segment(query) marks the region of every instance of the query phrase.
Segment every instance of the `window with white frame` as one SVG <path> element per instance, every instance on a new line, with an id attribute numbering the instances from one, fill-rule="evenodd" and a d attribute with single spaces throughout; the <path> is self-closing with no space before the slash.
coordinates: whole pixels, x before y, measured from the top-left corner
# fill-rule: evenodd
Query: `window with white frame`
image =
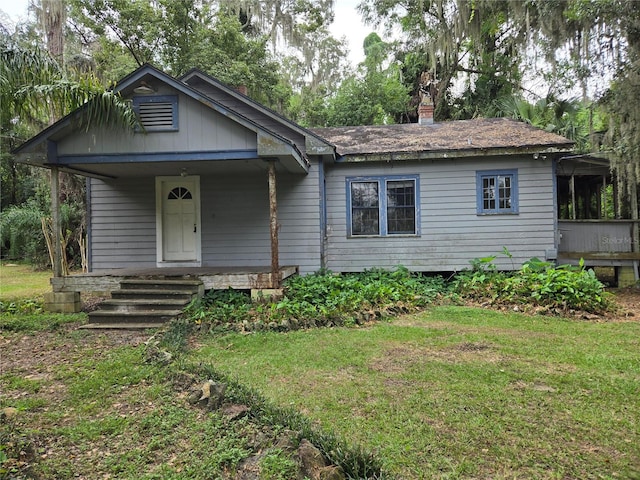
<path id="1" fill-rule="evenodd" d="M 178 130 L 178 99 L 177 95 L 156 95 L 146 96 L 142 96 L 134 97 L 133 102 L 134 110 L 137 114 L 141 124 L 145 131 L 174 131 Z"/>
<path id="2" fill-rule="evenodd" d="M 403 235 L 419 235 L 418 214 L 419 185 L 417 176 L 381 176 L 379 177 L 352 177 L 347 179 L 348 229 L 349 236 L 380 236 Z"/>
<path id="3" fill-rule="evenodd" d="M 476 172 L 477 204 L 477 214 L 509 214 L 518 213 L 518 174 L 516 169 L 504 170 L 480 171 Z"/>

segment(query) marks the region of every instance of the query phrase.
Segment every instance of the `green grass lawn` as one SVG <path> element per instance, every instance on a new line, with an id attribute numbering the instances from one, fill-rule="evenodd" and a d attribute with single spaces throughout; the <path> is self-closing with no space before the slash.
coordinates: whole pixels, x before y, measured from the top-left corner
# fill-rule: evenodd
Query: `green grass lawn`
<path id="1" fill-rule="evenodd" d="M 51 270 L 37 271 L 30 265 L 19 263 L 14 263 L 0 262 L 0 300 L 10 300 L 39 297 L 48 291 L 51 291 L 50 279 L 52 277 Z"/>
<path id="2" fill-rule="evenodd" d="M 640 478 L 640 322 L 599 322 L 513 314 L 463 307 L 437 307 L 427 312 L 359 328 L 315 329 L 295 332 L 197 336 L 176 368 L 194 371 L 207 364 L 262 393 L 279 406 L 296 408 L 321 428 L 377 454 L 387 471 L 402 479 L 458 478 L 590 478 L 597 479 Z M 85 317 L 66 315 L 0 315 L 0 408 L 16 407 L 20 412 L 15 424 L 0 424 L 0 446 L 7 449 L 23 438 L 35 439 L 37 462 L 33 470 L 43 478 L 108 478 L 216 478 L 248 451 L 241 429 L 230 429 L 215 416 L 205 421 L 202 412 L 189 407 L 167 379 L 176 373 L 144 362 L 143 335 L 81 331 L 73 327 Z M 49 290 L 49 272 L 34 272 L 27 266 L 1 266 L 0 271 L 0 300 L 27 299 Z"/>
<path id="3" fill-rule="evenodd" d="M 217 368 L 254 387 L 275 402 L 297 408 L 321 426 L 378 453 L 387 469 L 402 478 L 640 478 L 640 323 L 600 323 L 544 317 L 530 317 L 462 307 L 438 307 L 427 313 L 358 329 L 322 329 L 281 334 L 271 333 L 200 338 L 201 347 L 189 353 L 192 362 L 212 362 Z"/>

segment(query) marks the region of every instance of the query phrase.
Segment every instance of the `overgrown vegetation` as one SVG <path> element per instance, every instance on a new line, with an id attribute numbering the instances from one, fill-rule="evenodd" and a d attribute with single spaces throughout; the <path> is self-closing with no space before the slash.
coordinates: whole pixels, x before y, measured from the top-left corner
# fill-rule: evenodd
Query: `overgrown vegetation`
<path id="1" fill-rule="evenodd" d="M 593 271 L 582 266 L 554 265 L 535 258 L 525 263 L 520 270 L 509 272 L 498 271 L 493 261 L 495 256 L 472 260 L 472 268 L 456 275 L 453 281 L 448 283 L 441 277 L 412 273 L 402 266 L 393 271 L 373 270 L 351 274 L 337 274 L 324 270 L 311 275 L 292 277 L 285 282 L 284 295 L 281 299 L 252 302 L 248 294 L 236 290 L 210 291 L 203 298 L 190 305 L 184 315 L 203 330 L 226 331 L 285 331 L 324 326 L 352 326 L 387 317 L 394 314 L 413 312 L 424 308 L 438 300 L 470 299 L 476 301 L 489 301 L 494 304 L 539 307 L 539 313 L 567 313 L 571 310 L 602 314 L 612 306 L 602 284 Z"/>
<path id="2" fill-rule="evenodd" d="M 515 272 L 499 272 L 493 263 L 495 256 L 473 260 L 471 270 L 460 273 L 454 281 L 454 290 L 463 297 L 478 300 L 488 300 L 495 304 L 512 304 L 542 307 L 544 313 L 567 313 L 570 309 L 594 313 L 603 313 L 612 307 L 609 296 L 593 270 L 584 268 L 583 260 L 579 266 L 563 265 L 558 266 L 534 258 L 524 263 L 521 269 Z"/>
<path id="3" fill-rule="evenodd" d="M 397 313 L 410 312 L 429 304 L 447 290 L 443 278 L 425 276 L 409 272 L 405 267 L 393 271 L 371 270 L 356 274 L 338 275 L 326 270 L 309 275 L 292 277 L 286 280 L 283 298 L 252 303 L 248 294 L 232 290 L 208 292 L 203 299 L 192 304 L 184 314 L 203 328 L 216 330 L 257 331 L 266 330 L 283 331 L 322 326 L 351 326 Z"/>

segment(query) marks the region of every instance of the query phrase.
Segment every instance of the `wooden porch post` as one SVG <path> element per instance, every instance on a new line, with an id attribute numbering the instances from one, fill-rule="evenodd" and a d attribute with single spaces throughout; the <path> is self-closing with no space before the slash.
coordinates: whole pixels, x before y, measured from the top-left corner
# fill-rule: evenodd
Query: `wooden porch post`
<path id="1" fill-rule="evenodd" d="M 272 288 L 279 288 L 281 283 L 280 278 L 279 255 L 278 228 L 277 212 L 276 167 L 276 160 L 269 160 L 268 165 L 269 206 L 270 228 L 271 260 L 271 274 Z"/>
<path id="2" fill-rule="evenodd" d="M 52 166 L 50 174 L 51 205 L 53 244 L 52 252 L 53 266 L 52 264 L 54 278 L 59 278 L 63 276 L 62 267 L 62 255 L 61 240 L 60 236 L 61 232 L 60 200 L 59 187 L 59 170 L 57 166 Z"/>
<path id="3" fill-rule="evenodd" d="M 573 174 L 572 174 L 570 178 L 570 186 L 571 204 L 571 208 L 572 210 L 571 215 L 571 219 L 574 220 L 576 219 L 576 205 L 575 184 L 575 178 Z"/>

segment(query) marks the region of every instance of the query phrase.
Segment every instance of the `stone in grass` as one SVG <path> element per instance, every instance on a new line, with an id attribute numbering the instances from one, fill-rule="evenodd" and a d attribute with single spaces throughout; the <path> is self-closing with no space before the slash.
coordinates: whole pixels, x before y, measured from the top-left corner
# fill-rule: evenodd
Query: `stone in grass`
<path id="1" fill-rule="evenodd" d="M 302 467 L 302 471 L 304 475 L 312 480 L 345 480 L 345 475 L 341 468 L 333 465 L 328 465 L 320 450 L 307 440 L 303 439 L 300 443 L 297 453 L 299 459 Z"/>
<path id="2" fill-rule="evenodd" d="M 242 418 L 247 415 L 250 409 L 247 405 L 235 404 L 228 404 L 221 407 L 220 411 L 229 421 L 233 421 L 238 420 Z"/>
<path id="3" fill-rule="evenodd" d="M 217 383 L 212 380 L 208 380 L 199 387 L 192 390 L 188 397 L 188 402 L 191 404 L 204 404 L 210 410 L 218 410 L 222 405 L 227 386 L 225 383 Z"/>
<path id="4" fill-rule="evenodd" d="M 10 420 L 14 418 L 18 415 L 19 412 L 17 408 L 13 407 L 6 407 L 1 410 L 0 411 L 0 420 L 4 422 Z"/>

